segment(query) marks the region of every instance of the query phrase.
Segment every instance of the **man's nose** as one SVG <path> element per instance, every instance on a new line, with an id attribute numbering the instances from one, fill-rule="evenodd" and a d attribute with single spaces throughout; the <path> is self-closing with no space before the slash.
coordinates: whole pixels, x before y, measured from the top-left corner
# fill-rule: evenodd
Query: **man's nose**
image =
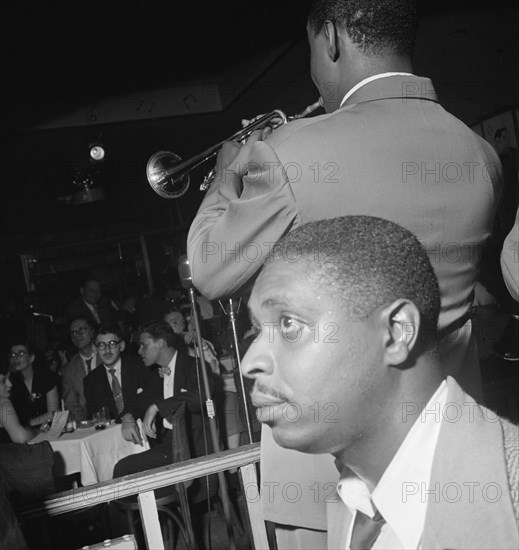
<path id="1" fill-rule="evenodd" d="M 273 355 L 263 348 L 259 342 L 250 345 L 248 350 L 243 358 L 241 362 L 241 371 L 244 376 L 252 379 L 261 374 L 272 374 L 275 364 Z"/>

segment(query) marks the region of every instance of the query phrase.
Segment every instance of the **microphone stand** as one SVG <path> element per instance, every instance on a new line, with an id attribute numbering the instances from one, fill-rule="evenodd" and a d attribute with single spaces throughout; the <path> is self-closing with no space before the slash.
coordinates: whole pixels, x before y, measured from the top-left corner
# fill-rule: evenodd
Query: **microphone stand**
<path id="1" fill-rule="evenodd" d="M 181 280 L 184 287 L 188 292 L 192 310 L 192 317 L 194 321 L 196 339 L 201 361 L 201 366 L 200 370 L 206 396 L 206 404 L 212 443 L 215 453 L 221 451 L 219 440 L 218 430 L 216 422 L 214 405 L 211 394 L 207 372 L 205 366 L 205 358 L 202 339 L 194 286 L 192 284 L 190 276 L 186 277 L 182 270 L 189 270 L 189 265 L 184 257 L 179 260 Z M 217 473 L 221 491 L 222 504 L 226 525 L 230 550 L 236 550 L 236 548 L 232 526 L 232 519 L 230 502 L 224 470 Z"/>
<path id="2" fill-rule="evenodd" d="M 229 302 L 229 320 L 230 320 L 233 337 L 235 358 L 237 363 L 240 382 L 241 392 L 243 402 L 248 438 L 251 445 L 253 442 L 252 424 L 250 416 L 248 405 L 246 398 L 246 393 L 244 383 L 243 375 L 241 371 L 241 362 L 238 344 L 236 321 L 236 314 L 235 314 L 233 301 L 230 297 Z"/>

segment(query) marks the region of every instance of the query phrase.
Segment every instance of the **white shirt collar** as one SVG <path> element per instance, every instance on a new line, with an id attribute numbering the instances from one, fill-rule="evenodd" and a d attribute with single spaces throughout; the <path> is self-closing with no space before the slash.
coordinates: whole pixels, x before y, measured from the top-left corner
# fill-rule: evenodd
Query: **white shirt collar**
<path id="1" fill-rule="evenodd" d="M 362 480 L 355 476 L 349 468 L 344 468 L 337 489 L 340 497 L 353 513 L 358 510 L 372 517 L 377 509 L 405 548 L 418 548 L 424 527 L 428 499 L 424 498 L 424 490 L 429 489 L 433 460 L 441 425 L 442 415 L 447 399 L 447 384 L 445 379 L 425 406 L 421 403 L 422 409 L 420 416 L 414 423 L 371 495 L 368 488 Z M 403 421 L 405 421 L 405 411 L 403 407 Z"/>
<path id="2" fill-rule="evenodd" d="M 410 73 L 400 72 L 385 72 L 387 73 L 382 73 L 368 77 L 364 79 L 358 83 L 346 93 L 341 102 L 339 108 L 342 107 L 349 97 L 350 97 L 359 89 L 370 82 L 383 78 L 395 76 L 416 76 Z"/>
<path id="3" fill-rule="evenodd" d="M 96 350 L 94 349 L 90 355 L 86 356 L 82 354 L 78 351 L 79 356 L 83 361 L 94 358 L 97 354 Z"/>
<path id="4" fill-rule="evenodd" d="M 178 354 L 176 350 L 168 365 L 168 366 L 170 370 L 170 374 L 168 375 L 164 374 L 163 378 L 164 384 L 164 388 L 165 390 L 167 385 L 171 387 L 171 392 L 173 389 L 173 382 L 175 373 L 176 359 Z M 173 395 L 172 394 L 168 396 L 164 395 L 165 399 L 166 397 L 170 397 Z"/>
<path id="5" fill-rule="evenodd" d="M 111 376 L 111 372 L 110 374 L 108 370 L 115 369 L 115 373 L 116 377 L 120 380 L 121 374 L 121 358 L 119 358 L 116 363 L 110 366 L 108 366 L 104 365 L 105 368 L 107 372 L 107 375 Z"/>

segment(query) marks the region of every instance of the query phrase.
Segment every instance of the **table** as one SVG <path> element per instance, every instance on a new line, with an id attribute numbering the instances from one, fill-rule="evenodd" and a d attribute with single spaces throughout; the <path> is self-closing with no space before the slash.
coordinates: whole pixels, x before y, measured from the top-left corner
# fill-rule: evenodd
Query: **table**
<path id="1" fill-rule="evenodd" d="M 57 440 L 49 441 L 54 451 L 56 476 L 65 476 L 76 473 L 80 473 L 82 486 L 88 485 L 112 479 L 114 466 L 121 459 L 130 455 L 139 453 L 149 449 L 149 444 L 145 439 L 143 447 L 123 439 L 120 424 L 113 424 L 102 430 L 97 430 L 93 427 L 79 429 L 72 433 L 64 433 Z"/>

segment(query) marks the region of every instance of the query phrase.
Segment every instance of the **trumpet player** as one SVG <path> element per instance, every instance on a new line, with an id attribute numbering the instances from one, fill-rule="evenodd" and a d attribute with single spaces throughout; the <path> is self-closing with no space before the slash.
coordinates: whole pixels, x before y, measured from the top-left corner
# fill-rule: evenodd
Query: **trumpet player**
<path id="1" fill-rule="evenodd" d="M 292 121 L 271 132 L 255 131 L 245 144 L 227 142 L 218 154 L 216 178 L 203 200 L 188 234 L 188 252 L 194 285 L 209 299 L 245 292 L 274 243 L 286 233 L 307 222 L 347 215 L 369 215 L 388 219 L 412 231 L 425 246 L 438 279 L 441 293 L 441 309 L 439 321 L 441 365 L 473 398 L 481 399 L 481 383 L 477 354 L 469 315 L 483 244 L 490 234 L 502 179 L 501 162 L 491 147 L 440 105 L 431 80 L 414 74 L 411 60 L 416 39 L 417 9 L 415 0 L 315 0 L 307 22 L 311 76 L 321 98 L 326 114 Z M 325 548 L 325 501 L 330 495 L 330 484 L 338 480 L 330 457 L 307 455 L 279 448 L 268 427 L 262 427 L 262 494 L 265 519 L 275 522 L 279 548 Z M 289 483 L 301 490 L 297 498 L 287 498 L 283 490 Z"/>

